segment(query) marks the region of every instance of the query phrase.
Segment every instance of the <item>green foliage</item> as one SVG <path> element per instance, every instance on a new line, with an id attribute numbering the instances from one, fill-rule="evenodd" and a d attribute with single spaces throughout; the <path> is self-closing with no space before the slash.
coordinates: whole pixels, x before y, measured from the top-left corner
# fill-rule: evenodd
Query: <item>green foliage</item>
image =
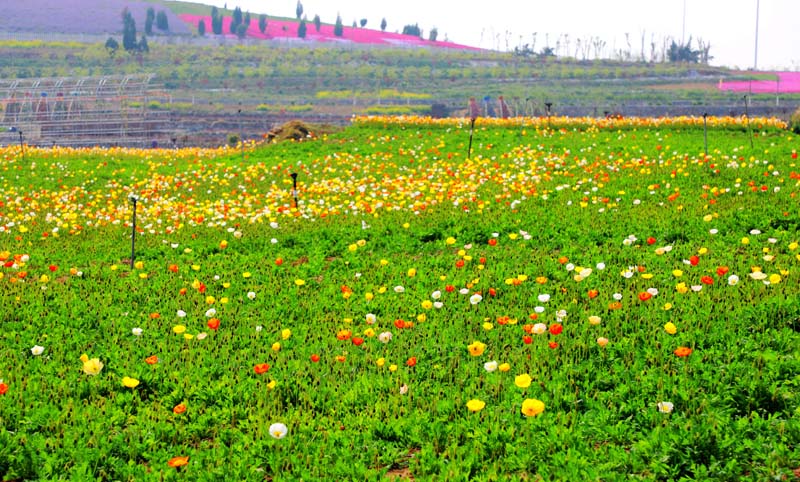
<path id="1" fill-rule="evenodd" d="M 206 32 L 206 28 L 205 19 L 201 19 L 198 24 L 198 35 L 200 36 L 204 36 Z"/>
<path id="2" fill-rule="evenodd" d="M 119 48 L 119 44 L 117 40 L 112 37 L 109 37 L 105 43 L 104 47 L 105 47 L 108 52 L 109 56 L 113 58 L 114 56 L 117 52 Z"/>
<path id="3" fill-rule="evenodd" d="M 234 10 L 233 13 L 230 25 L 229 24 L 230 33 L 238 35 L 239 30 L 239 26 L 242 25 L 243 21 L 242 11 L 240 7 L 237 6 Z"/>
<path id="4" fill-rule="evenodd" d="M 434 42 L 437 40 L 438 36 L 438 29 L 434 27 L 429 33 L 429 41 Z"/>
<path id="5" fill-rule="evenodd" d="M 685 45 L 680 45 L 673 40 L 670 45 L 667 55 L 669 62 L 676 62 L 699 63 L 700 61 L 701 51 L 692 49 L 691 45 L 692 41 L 691 36 Z"/>
<path id="6" fill-rule="evenodd" d="M 430 113 L 430 106 L 426 105 L 373 105 L 362 110 L 363 114 L 374 115 L 385 115 L 389 116 L 404 115 L 417 115 Z"/>
<path id="7" fill-rule="evenodd" d="M 305 19 L 304 19 L 299 22 L 298 26 L 297 35 L 300 38 L 305 38 L 307 33 L 307 27 Z"/>
<path id="8" fill-rule="evenodd" d="M 300 20 L 303 14 L 304 10 L 303 6 L 300 0 L 297 1 L 296 10 L 296 17 L 299 21 Z"/>
<path id="9" fill-rule="evenodd" d="M 223 16 L 220 14 L 218 9 L 214 6 L 211 10 L 211 16 L 212 30 L 213 34 L 218 35 L 222 35 L 223 23 Z"/>
<path id="10" fill-rule="evenodd" d="M 248 28 L 244 23 L 240 23 L 236 28 L 235 34 L 236 34 L 238 38 L 242 39 L 246 37 L 246 35 Z"/>
<path id="11" fill-rule="evenodd" d="M 145 27 L 145 35 L 153 35 L 153 26 L 155 19 L 155 11 L 153 7 L 148 7 L 146 14 Z"/>
<path id="12" fill-rule="evenodd" d="M 360 27 L 363 28 L 367 25 L 367 20 L 366 18 L 362 18 L 359 22 Z"/>
<path id="13" fill-rule="evenodd" d="M 316 32 L 319 32 L 321 28 L 321 19 L 319 15 L 315 15 L 313 19 L 313 23 L 315 27 Z"/>
<path id="14" fill-rule="evenodd" d="M 337 36 L 342 37 L 343 35 L 343 25 L 342 21 L 341 16 L 337 14 L 336 23 L 335 21 L 334 30 L 334 35 Z"/>
<path id="15" fill-rule="evenodd" d="M 422 31 L 418 25 L 418 24 L 409 25 L 411 24 L 404 26 L 402 32 L 403 35 L 409 35 L 418 37 L 422 38 Z"/>
<path id="16" fill-rule="evenodd" d="M 259 30 L 263 35 L 266 31 L 268 23 L 267 16 L 264 14 L 260 14 L 259 17 L 258 22 L 258 26 Z"/>
<path id="17" fill-rule="evenodd" d="M 384 17 L 382 20 L 380 25 L 381 31 L 385 31 L 388 25 L 386 18 Z"/>
<path id="18" fill-rule="evenodd" d="M 790 122 L 791 128 L 795 133 L 800 134 L 800 108 L 796 109 L 798 110 L 795 110 L 791 117 Z"/>
<path id="19" fill-rule="evenodd" d="M 137 34 L 136 31 L 135 21 L 129 10 L 125 8 L 122 13 L 123 27 L 123 48 L 129 52 L 134 52 L 138 50 Z"/>
<path id="20" fill-rule="evenodd" d="M 169 32 L 169 27 L 168 18 L 164 10 L 160 10 L 156 17 L 156 24 L 157 28 L 163 32 Z"/>

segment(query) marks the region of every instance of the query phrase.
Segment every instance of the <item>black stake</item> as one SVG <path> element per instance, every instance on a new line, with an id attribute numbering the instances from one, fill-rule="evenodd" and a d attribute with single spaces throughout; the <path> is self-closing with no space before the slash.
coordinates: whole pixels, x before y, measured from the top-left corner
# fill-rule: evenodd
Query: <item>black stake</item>
<path id="1" fill-rule="evenodd" d="M 289 175 L 292 177 L 293 181 L 293 188 L 292 193 L 294 200 L 294 206 L 296 210 L 298 208 L 297 185 L 297 178 L 298 174 L 295 172 L 293 172 Z"/>
<path id="2" fill-rule="evenodd" d="M 745 108 L 745 112 L 747 123 L 747 129 L 749 134 L 751 149 L 754 149 L 752 132 L 750 124 L 749 115 L 748 100 L 748 96 L 744 95 Z"/>
<path id="3" fill-rule="evenodd" d="M 471 123 L 469 139 L 468 154 L 467 159 L 471 159 L 471 151 L 473 139 L 474 127 L 476 120 L 474 116 L 472 119 L 471 117 Z"/>
<path id="4" fill-rule="evenodd" d="M 708 113 L 703 113 L 704 129 L 704 135 L 705 153 L 706 159 L 708 156 L 708 146 L 707 125 L 707 121 Z"/>
<path id="5" fill-rule="evenodd" d="M 547 113 L 548 121 L 548 128 L 550 128 L 551 121 L 550 120 L 551 112 L 552 102 L 546 102 L 545 104 Z"/>
<path id="6" fill-rule="evenodd" d="M 130 266 L 132 270 L 134 268 L 135 252 L 136 223 L 137 198 L 136 195 L 132 195 L 128 198 L 133 204 L 132 227 L 131 253 Z"/>

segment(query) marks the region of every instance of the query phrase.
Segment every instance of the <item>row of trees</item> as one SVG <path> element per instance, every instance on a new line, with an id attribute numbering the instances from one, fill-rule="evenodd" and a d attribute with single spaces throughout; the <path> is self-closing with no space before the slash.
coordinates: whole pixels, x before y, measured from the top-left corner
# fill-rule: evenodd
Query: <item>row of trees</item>
<path id="1" fill-rule="evenodd" d="M 161 10 L 156 14 L 155 10 L 151 7 L 147 9 L 145 24 L 145 35 L 153 35 L 153 28 L 154 22 L 157 29 L 163 32 L 169 32 L 169 27 L 168 18 L 165 11 Z"/>
<path id="2" fill-rule="evenodd" d="M 149 52 L 149 47 L 146 36 L 142 35 L 137 41 L 137 31 L 135 21 L 130 11 L 126 7 L 122 12 L 123 31 L 122 38 L 122 46 L 126 52 L 133 53 L 143 53 Z M 105 47 L 110 56 L 114 56 L 119 49 L 119 42 L 110 36 L 105 43 Z"/>

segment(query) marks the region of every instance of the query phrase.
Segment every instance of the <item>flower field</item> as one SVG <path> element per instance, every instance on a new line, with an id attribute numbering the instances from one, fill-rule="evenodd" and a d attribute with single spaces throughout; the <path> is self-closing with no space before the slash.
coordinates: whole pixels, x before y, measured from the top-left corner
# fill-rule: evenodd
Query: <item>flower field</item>
<path id="1" fill-rule="evenodd" d="M 800 170 L 797 159 L 800 141 L 774 119 L 710 118 L 706 156 L 702 119 L 477 119 L 471 148 L 469 120 L 365 117 L 338 133 L 297 143 L 247 145 L 244 149 L 2 149 L 0 158 L 0 480 L 391 480 L 409 476 L 416 480 L 791 480 L 800 474 Z M 132 199 L 137 199 L 135 259 L 131 260 Z"/>

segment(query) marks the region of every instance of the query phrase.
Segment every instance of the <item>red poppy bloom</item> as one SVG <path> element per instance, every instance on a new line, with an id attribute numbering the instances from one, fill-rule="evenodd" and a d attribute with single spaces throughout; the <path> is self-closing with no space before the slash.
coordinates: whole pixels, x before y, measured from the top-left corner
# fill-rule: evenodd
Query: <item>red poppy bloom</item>
<path id="1" fill-rule="evenodd" d="M 593 299 L 599 295 L 599 294 L 598 290 L 592 289 L 588 291 L 587 294 L 590 299 Z"/>
<path id="2" fill-rule="evenodd" d="M 181 403 L 180 403 L 173 408 L 173 413 L 177 414 L 181 414 L 185 412 L 187 408 L 185 404 Z"/>
<path id="3" fill-rule="evenodd" d="M 187 465 L 189 461 L 189 457 L 187 456 L 177 456 L 179 457 L 174 457 L 168 461 L 168 465 L 171 467 L 176 468 L 181 467 Z"/>
<path id="4" fill-rule="evenodd" d="M 558 343 L 552 341 L 548 343 L 549 348 L 554 349 L 558 348 Z"/>
<path id="5" fill-rule="evenodd" d="M 341 341 L 343 341 L 347 340 L 352 336 L 352 332 L 349 330 L 340 330 L 337 334 L 337 339 Z"/>
<path id="6" fill-rule="evenodd" d="M 310 358 L 311 358 L 311 361 L 315 363 L 319 362 L 320 358 L 318 354 L 312 354 Z"/>
<path id="7" fill-rule="evenodd" d="M 497 239 L 495 238 L 491 238 L 488 240 L 488 244 L 491 246 L 496 246 L 497 244 Z"/>
<path id="8" fill-rule="evenodd" d="M 484 264 L 485 266 L 486 262 L 486 258 L 485 257 L 481 257 L 479 260 L 480 265 L 481 264 Z"/>
<path id="9" fill-rule="evenodd" d="M 335 357 L 336 361 L 342 363 L 346 361 L 346 356 L 342 355 L 339 355 Z"/>
<path id="10" fill-rule="evenodd" d="M 712 277 L 710 276 L 704 276 L 702 277 L 701 278 L 701 282 L 704 284 L 709 285 L 713 285 L 714 281 Z"/>
<path id="11" fill-rule="evenodd" d="M 495 288 L 491 288 L 488 290 L 488 294 L 493 297 L 495 297 L 497 293 Z"/>
<path id="12" fill-rule="evenodd" d="M 697 266 L 699 262 L 699 257 L 695 255 L 692 255 L 689 260 L 691 265 L 693 266 Z"/>
<path id="13" fill-rule="evenodd" d="M 51 272 L 54 272 L 59 268 L 55 265 L 51 265 L 50 264 L 49 269 Z"/>
<path id="14" fill-rule="evenodd" d="M 395 326 L 399 329 L 403 329 L 405 326 L 405 321 L 401 319 L 396 319 L 394 323 Z"/>
<path id="15" fill-rule="evenodd" d="M 452 285 L 446 285 L 445 290 L 449 293 L 453 292 L 455 289 L 456 288 Z"/>
<path id="16" fill-rule="evenodd" d="M 721 266 L 717 268 L 716 272 L 719 277 L 721 277 L 728 273 L 729 272 L 729 268 L 726 266 Z"/>
<path id="17" fill-rule="evenodd" d="M 217 318 L 212 318 L 207 322 L 207 326 L 211 329 L 216 330 L 219 328 L 220 324 L 220 320 Z"/>
<path id="18" fill-rule="evenodd" d="M 154 355 L 147 357 L 145 360 L 147 364 L 153 365 L 157 363 L 158 363 L 159 360 L 157 356 L 155 355 Z"/>
<path id="19" fill-rule="evenodd" d="M 685 357 L 689 356 L 692 352 L 693 351 L 691 348 L 685 347 L 678 347 L 674 352 L 675 355 L 679 357 Z"/>
<path id="20" fill-rule="evenodd" d="M 283 262 L 282 258 L 277 258 L 275 261 L 275 265 L 277 266 L 281 266 L 283 263 Z"/>
<path id="21" fill-rule="evenodd" d="M 562 256 L 558 258 L 558 262 L 563 265 L 564 264 L 565 264 L 569 261 L 567 257 L 566 256 Z"/>
<path id="22" fill-rule="evenodd" d="M 199 282 L 198 289 L 199 293 L 203 294 L 205 293 L 207 288 L 205 284 L 201 282 L 200 284 Z"/>
<path id="23" fill-rule="evenodd" d="M 406 365 L 410 367 L 414 367 L 417 363 L 417 358 L 415 357 L 411 357 L 407 359 L 406 364 Z"/>
<path id="24" fill-rule="evenodd" d="M 656 239 L 653 237 L 648 237 L 647 240 L 647 244 L 650 245 L 654 244 L 656 243 Z"/>
<path id="25" fill-rule="evenodd" d="M 609 310 L 617 310 L 622 308 L 622 303 L 617 301 L 613 302 L 612 301 L 609 305 Z"/>
<path id="26" fill-rule="evenodd" d="M 168 268 L 168 270 L 174 273 L 177 273 L 178 271 L 178 266 L 175 264 L 171 264 Z"/>
<path id="27" fill-rule="evenodd" d="M 641 301 L 646 301 L 653 297 L 652 296 L 649 292 L 640 292 L 638 296 Z"/>
<path id="28" fill-rule="evenodd" d="M 524 345 L 525 344 L 531 344 L 532 342 L 532 337 L 528 335 L 525 335 L 523 338 Z"/>
<path id="29" fill-rule="evenodd" d="M 456 261 L 455 266 L 458 268 L 462 268 L 465 264 L 464 260 L 462 259 L 460 259 Z"/>
<path id="30" fill-rule="evenodd" d="M 555 323 L 551 325 L 550 324 L 549 330 L 552 335 L 557 335 L 561 334 L 563 330 L 563 326 L 559 323 Z"/>
<path id="31" fill-rule="evenodd" d="M 9 387 L 6 383 L 2 382 L 0 382 L 0 395 L 2 395 L 6 394 L 9 388 Z"/>
<path id="32" fill-rule="evenodd" d="M 182 288 L 179 290 L 179 294 L 181 295 L 185 295 L 187 293 L 187 289 L 186 288 Z"/>
<path id="33" fill-rule="evenodd" d="M 538 314 L 534 313 L 533 313 L 529 315 L 529 319 L 533 320 L 537 320 L 538 318 Z"/>
<path id="34" fill-rule="evenodd" d="M 254 367 L 254 371 L 258 374 L 262 374 L 268 371 L 270 367 L 270 365 L 266 363 L 261 363 L 263 364 L 256 364 Z"/>
<path id="35" fill-rule="evenodd" d="M 359 337 L 353 337 L 352 340 L 351 340 L 354 345 L 359 346 L 363 344 L 364 343 L 364 339 Z"/>
<path id="36" fill-rule="evenodd" d="M 156 319 L 160 318 L 160 314 L 156 312 L 152 313 L 150 315 L 151 320 L 152 319 Z"/>

